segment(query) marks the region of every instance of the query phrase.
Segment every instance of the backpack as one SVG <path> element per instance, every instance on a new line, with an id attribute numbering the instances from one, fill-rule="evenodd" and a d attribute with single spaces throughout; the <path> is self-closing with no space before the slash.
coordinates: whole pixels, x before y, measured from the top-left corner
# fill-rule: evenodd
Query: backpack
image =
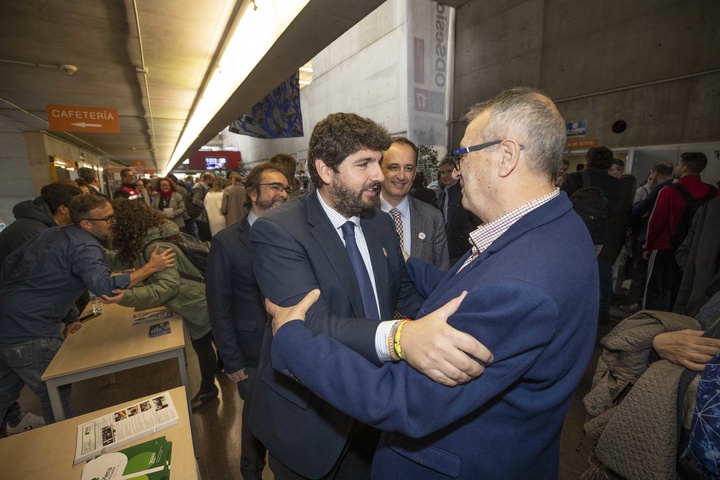
<path id="1" fill-rule="evenodd" d="M 189 197 L 188 202 L 186 202 L 186 212 L 192 219 L 196 219 L 202 214 L 203 208 L 198 206 L 193 203 L 193 200 L 196 194 L 195 190 L 191 190 Z M 204 200 L 205 195 L 206 191 L 201 187 L 197 187 L 201 189 L 200 196 Z"/>
<path id="2" fill-rule="evenodd" d="M 694 216 L 701 207 L 710 200 L 716 197 L 718 189 L 711 185 L 707 193 L 704 197 L 696 198 L 680 183 L 674 183 L 669 185 L 676 190 L 682 195 L 686 202 L 687 206 L 679 223 L 676 232 L 672 239 L 671 246 L 672 250 L 676 251 L 686 238 L 690 230 Z"/>
<path id="3" fill-rule="evenodd" d="M 595 245 L 599 245 L 603 243 L 608 224 L 608 203 L 607 198 L 600 188 L 591 186 L 590 177 L 590 173 L 584 170 L 580 173 L 583 181 L 583 187 L 578 189 L 570 196 L 570 200 L 576 213 L 581 217 L 589 232 Z"/>
<path id="4" fill-rule="evenodd" d="M 195 275 L 179 271 L 180 277 L 197 282 L 204 283 L 207 270 L 207 265 L 210 245 L 209 242 L 204 242 L 190 235 L 180 232 L 177 235 L 149 242 L 143 246 L 143 252 L 149 246 L 155 243 L 162 242 L 166 242 L 173 243 L 185 256 L 197 270 L 200 275 Z"/>

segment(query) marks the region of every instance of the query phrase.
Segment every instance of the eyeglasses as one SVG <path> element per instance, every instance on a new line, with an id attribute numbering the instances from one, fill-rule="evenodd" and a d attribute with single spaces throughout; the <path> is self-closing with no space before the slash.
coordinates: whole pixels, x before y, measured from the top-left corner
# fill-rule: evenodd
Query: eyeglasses
<path id="1" fill-rule="evenodd" d="M 280 193 L 283 191 L 288 195 L 292 194 L 293 190 L 292 189 L 288 187 L 284 187 L 281 183 L 262 183 L 257 185 L 262 186 L 268 186 L 276 193 Z"/>
<path id="2" fill-rule="evenodd" d="M 106 217 L 97 219 L 93 218 L 87 218 L 83 220 L 94 221 L 103 221 L 107 224 L 109 224 L 115 221 L 115 216 L 113 215 L 111 215 Z"/>
<path id="3" fill-rule="evenodd" d="M 453 163 L 456 170 L 460 170 L 460 163 L 468 153 L 481 150 L 501 143 L 504 140 L 496 140 L 480 144 L 462 148 L 452 151 L 453 159 Z M 520 144 L 520 150 L 524 149 L 524 145 Z"/>

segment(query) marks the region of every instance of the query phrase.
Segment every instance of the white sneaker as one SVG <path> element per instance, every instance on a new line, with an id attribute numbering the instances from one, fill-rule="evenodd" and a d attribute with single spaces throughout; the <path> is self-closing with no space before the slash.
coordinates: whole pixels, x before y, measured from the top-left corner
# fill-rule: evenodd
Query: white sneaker
<path id="1" fill-rule="evenodd" d="M 43 418 L 37 415 L 27 412 L 24 416 L 20 422 L 16 426 L 12 427 L 8 424 L 7 424 L 6 428 L 8 436 L 20 433 L 44 426 L 47 425 L 46 424 Z"/>

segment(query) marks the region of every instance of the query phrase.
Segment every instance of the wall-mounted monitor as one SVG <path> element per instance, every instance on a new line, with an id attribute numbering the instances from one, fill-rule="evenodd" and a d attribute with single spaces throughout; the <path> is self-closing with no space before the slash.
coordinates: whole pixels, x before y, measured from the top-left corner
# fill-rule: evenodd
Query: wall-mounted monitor
<path id="1" fill-rule="evenodd" d="M 206 170 L 226 169 L 227 163 L 227 157 L 205 157 Z"/>

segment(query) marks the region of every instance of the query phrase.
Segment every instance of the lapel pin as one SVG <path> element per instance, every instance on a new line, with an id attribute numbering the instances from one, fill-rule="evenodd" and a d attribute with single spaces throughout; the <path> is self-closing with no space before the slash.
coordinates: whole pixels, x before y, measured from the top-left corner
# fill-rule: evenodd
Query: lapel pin
<path id="1" fill-rule="evenodd" d="M 426 236 L 424 232 L 420 232 L 418 235 L 419 239 L 423 240 L 427 237 Z"/>

